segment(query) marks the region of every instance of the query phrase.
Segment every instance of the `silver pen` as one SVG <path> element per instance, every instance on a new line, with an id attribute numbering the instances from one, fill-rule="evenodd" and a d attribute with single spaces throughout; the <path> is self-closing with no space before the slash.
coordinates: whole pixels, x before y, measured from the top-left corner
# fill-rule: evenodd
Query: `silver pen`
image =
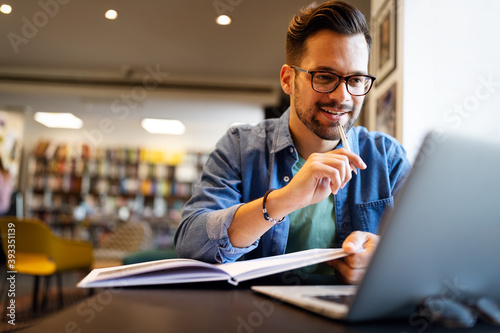
<path id="1" fill-rule="evenodd" d="M 346 135 L 342 126 L 338 122 L 338 128 L 341 138 L 343 144 L 345 149 L 350 152 L 352 152 L 349 145 Z M 357 168 L 351 163 L 350 162 L 350 166 L 352 170 L 356 175 L 357 173 Z"/>

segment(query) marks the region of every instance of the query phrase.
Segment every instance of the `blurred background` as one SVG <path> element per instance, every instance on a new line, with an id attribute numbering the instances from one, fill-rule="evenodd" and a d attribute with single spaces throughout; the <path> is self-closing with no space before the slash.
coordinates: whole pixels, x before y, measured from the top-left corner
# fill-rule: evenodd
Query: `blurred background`
<path id="1" fill-rule="evenodd" d="M 122 221 L 145 220 L 152 229 L 148 249 L 170 249 L 182 206 L 189 196 L 207 155 L 230 126 L 239 123 L 255 123 L 266 118 L 279 116 L 289 105 L 279 86 L 279 71 L 285 60 L 285 37 L 288 24 L 295 12 L 311 3 L 306 0 L 245 0 L 139 1 L 55 0 L 21 1 L 3 1 L 0 16 L 0 151 L 4 164 L 14 179 L 13 214 L 43 219 L 55 233 L 65 237 L 90 241 L 96 247 L 101 246 Z M 491 0 L 347 0 L 364 13 L 370 25 L 374 43 L 371 54 L 370 73 L 377 76 L 376 84 L 366 99 L 359 125 L 389 133 L 402 142 L 413 161 L 427 130 L 457 131 L 492 139 L 499 139 L 500 49 L 494 35 L 500 2 Z M 73 114 L 57 125 L 42 125 L 44 113 Z M 170 133 L 157 133 L 142 121 L 148 118 Z M 215 22 L 222 14 L 226 20 L 226 25 Z M 174 121 L 172 126 L 159 120 Z"/>

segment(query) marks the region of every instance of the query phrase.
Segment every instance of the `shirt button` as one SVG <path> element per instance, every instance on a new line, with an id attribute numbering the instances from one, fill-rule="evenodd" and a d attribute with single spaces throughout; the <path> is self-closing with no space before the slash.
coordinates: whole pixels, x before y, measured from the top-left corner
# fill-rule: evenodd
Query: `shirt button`
<path id="1" fill-rule="evenodd" d="M 285 176 L 284 179 L 285 182 L 289 182 L 290 178 L 287 176 Z"/>
<path id="2" fill-rule="evenodd" d="M 290 147 L 290 153 L 294 153 L 294 148 L 292 147 Z"/>

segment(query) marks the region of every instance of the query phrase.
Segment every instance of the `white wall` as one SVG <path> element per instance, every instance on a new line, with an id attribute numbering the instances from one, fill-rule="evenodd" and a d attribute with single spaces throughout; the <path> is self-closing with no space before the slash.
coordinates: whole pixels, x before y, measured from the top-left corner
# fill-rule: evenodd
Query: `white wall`
<path id="1" fill-rule="evenodd" d="M 433 129 L 456 131 L 487 137 L 500 138 L 500 46 L 498 32 L 498 15 L 500 11 L 500 1 L 490 0 L 406 0 L 404 4 L 403 91 L 403 144 L 408 152 L 412 161 L 427 130 Z"/>

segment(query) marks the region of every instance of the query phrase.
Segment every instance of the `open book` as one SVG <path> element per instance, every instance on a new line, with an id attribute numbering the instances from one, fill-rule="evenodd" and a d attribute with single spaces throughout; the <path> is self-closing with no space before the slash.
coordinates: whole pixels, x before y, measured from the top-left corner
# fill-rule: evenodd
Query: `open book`
<path id="1" fill-rule="evenodd" d="M 104 287 L 117 287 L 195 282 L 222 281 L 226 280 L 230 283 L 236 285 L 240 282 L 299 268 L 343 257 L 347 255 L 342 249 L 313 249 L 269 257 L 223 264 L 210 264 L 190 259 L 167 259 L 114 267 L 94 269 L 76 286 L 83 288 Z"/>

